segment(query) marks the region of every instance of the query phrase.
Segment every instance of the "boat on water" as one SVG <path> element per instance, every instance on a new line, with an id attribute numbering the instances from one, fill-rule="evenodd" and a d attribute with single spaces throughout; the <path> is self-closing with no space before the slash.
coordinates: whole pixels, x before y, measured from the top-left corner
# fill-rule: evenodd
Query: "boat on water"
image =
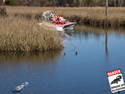
<path id="1" fill-rule="evenodd" d="M 39 23 L 40 27 L 41 26 L 44 24 L 46 26 L 51 27 L 57 30 L 58 31 L 72 30 L 73 30 L 73 28 L 75 24 L 75 22 L 67 22 L 64 24 L 59 24 L 46 22 Z"/>
<path id="2" fill-rule="evenodd" d="M 73 30 L 73 28 L 76 23 L 74 22 L 67 21 L 67 20 L 62 17 L 58 16 L 54 16 L 56 15 L 54 14 L 50 11 L 45 11 L 43 14 L 43 22 L 39 23 L 40 26 L 44 25 L 50 27 L 51 27 L 57 30 L 58 31 L 72 30 Z"/>

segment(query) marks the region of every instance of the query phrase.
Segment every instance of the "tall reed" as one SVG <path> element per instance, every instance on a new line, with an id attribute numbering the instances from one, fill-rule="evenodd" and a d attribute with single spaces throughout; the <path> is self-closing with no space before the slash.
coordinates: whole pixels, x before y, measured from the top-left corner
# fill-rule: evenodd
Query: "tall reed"
<path id="1" fill-rule="evenodd" d="M 39 18 L 41 13 L 45 10 L 43 9 L 48 9 L 53 11 L 58 15 L 64 16 L 64 17 L 68 19 L 68 20 L 75 21 L 79 24 L 83 24 L 91 26 L 109 27 L 125 27 L 125 7 L 109 7 L 109 13 L 107 18 L 105 15 L 105 7 L 7 7 L 7 11 L 9 15 L 21 15 L 34 18 Z"/>
<path id="2" fill-rule="evenodd" d="M 39 51 L 43 51 L 59 49 L 63 48 L 63 46 L 61 42 L 61 39 L 57 36 L 56 31 L 52 30 L 48 30 L 43 27 L 40 27 L 35 20 L 28 20 L 22 17 L 18 17 L 14 18 L 13 16 L 8 16 L 10 17 L 6 17 L 0 18 L 0 52 L 9 52 L 7 51 L 16 52 L 26 52 Z"/>

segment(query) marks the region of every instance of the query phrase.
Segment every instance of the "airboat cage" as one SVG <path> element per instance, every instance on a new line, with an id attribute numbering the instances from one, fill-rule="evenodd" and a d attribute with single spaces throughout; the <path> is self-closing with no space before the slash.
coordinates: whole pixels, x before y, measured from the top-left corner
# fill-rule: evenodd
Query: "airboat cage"
<path id="1" fill-rule="evenodd" d="M 54 15 L 50 10 L 43 12 L 42 17 L 43 20 L 49 22 L 51 17 Z"/>

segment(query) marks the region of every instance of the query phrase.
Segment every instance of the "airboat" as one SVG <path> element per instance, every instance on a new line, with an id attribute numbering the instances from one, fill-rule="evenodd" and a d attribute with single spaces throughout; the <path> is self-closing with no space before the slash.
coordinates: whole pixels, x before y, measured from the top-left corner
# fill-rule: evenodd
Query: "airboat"
<path id="1" fill-rule="evenodd" d="M 43 18 L 42 17 L 43 21 L 40 23 L 39 24 L 40 26 L 44 25 L 45 26 L 50 27 L 58 31 L 72 30 L 73 30 L 73 28 L 76 23 L 74 22 L 67 21 L 67 20 L 62 17 L 56 16 L 55 17 L 55 13 L 54 15 L 51 11 L 45 11 L 42 16 Z"/>

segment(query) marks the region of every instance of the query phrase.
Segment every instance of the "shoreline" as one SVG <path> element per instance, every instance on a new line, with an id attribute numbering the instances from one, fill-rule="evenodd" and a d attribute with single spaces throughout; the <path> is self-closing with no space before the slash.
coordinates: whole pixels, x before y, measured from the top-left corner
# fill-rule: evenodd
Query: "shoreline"
<path id="1" fill-rule="evenodd" d="M 111 19 L 107 17 L 103 18 L 104 19 L 99 19 L 94 17 L 88 16 L 83 17 L 77 16 L 73 16 L 67 17 L 63 16 L 66 18 L 72 21 L 76 21 L 79 25 L 83 25 L 97 27 L 99 27 L 108 28 L 106 27 L 111 28 L 120 28 L 120 27 L 124 28 L 125 26 L 125 18 L 124 20 L 120 19 Z"/>
<path id="2" fill-rule="evenodd" d="M 76 22 L 80 25 L 85 25 L 97 27 L 103 27 L 105 28 L 110 27 L 112 28 L 125 27 L 125 7 L 109 7 L 108 10 L 109 8 L 109 13 L 107 17 L 105 15 L 105 7 L 38 7 L 16 6 L 17 7 L 13 6 L 14 7 L 10 6 L 5 6 L 6 10 L 7 8 L 7 13 L 8 15 L 18 17 L 18 16 L 25 17 L 28 19 L 35 19 L 39 21 L 41 20 L 42 13 L 44 10 L 45 9 L 53 11 L 56 15 L 62 16 L 67 19 L 71 21 L 75 21 Z"/>
<path id="3" fill-rule="evenodd" d="M 76 15 L 78 16 L 72 16 L 68 17 L 70 16 L 60 15 L 62 16 L 70 21 L 76 22 L 78 25 L 83 25 L 95 27 L 110 28 L 125 28 L 125 19 L 119 18 L 115 18 L 111 19 L 107 17 L 100 19 L 95 17 L 87 16 L 83 16 L 83 17 Z M 38 21 L 42 21 L 41 18 L 41 14 L 15 14 L 12 16 L 17 17 L 23 17 L 29 20 L 34 19 Z"/>
<path id="4" fill-rule="evenodd" d="M 14 7 L 6 6 L 5 16 L 0 16 L 1 26 L 0 24 L 1 32 L 1 37 L 0 41 L 1 43 L 0 48 L 0 52 L 24 52 L 41 51 L 45 51 L 52 50 L 61 49 L 64 47 L 63 46 L 60 39 L 53 30 L 46 30 L 46 29 L 42 27 L 39 27 L 35 24 L 37 23 L 43 20 L 41 20 L 42 13 L 44 9 L 53 10 L 53 7 L 49 8 L 45 7 Z M 68 8 L 70 7 L 63 8 L 61 7 L 57 8 L 56 6 L 55 10 L 57 15 L 62 16 L 68 20 L 77 22 L 78 25 L 85 25 L 97 27 L 110 28 L 118 28 L 125 27 L 125 8 L 109 8 L 109 13 L 108 17 L 104 16 L 104 7 L 92 7 L 72 8 Z M 115 12 L 119 9 L 118 13 Z M 99 14 L 99 15 L 96 14 L 100 13 Z M 11 34 L 10 32 L 11 29 Z M 37 43 L 36 41 L 37 39 Z"/>

